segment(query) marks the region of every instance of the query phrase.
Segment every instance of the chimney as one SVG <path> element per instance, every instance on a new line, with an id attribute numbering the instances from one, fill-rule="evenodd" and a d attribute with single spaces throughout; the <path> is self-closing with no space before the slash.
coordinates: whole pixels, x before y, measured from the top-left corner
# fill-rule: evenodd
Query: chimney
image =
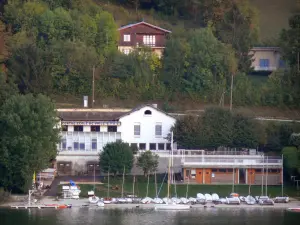
<path id="1" fill-rule="evenodd" d="M 156 104 L 152 104 L 153 107 L 156 108 L 159 106 Z"/>
<path id="2" fill-rule="evenodd" d="M 88 106 L 88 96 L 84 96 L 83 100 L 83 104 L 84 108 L 87 108 Z"/>

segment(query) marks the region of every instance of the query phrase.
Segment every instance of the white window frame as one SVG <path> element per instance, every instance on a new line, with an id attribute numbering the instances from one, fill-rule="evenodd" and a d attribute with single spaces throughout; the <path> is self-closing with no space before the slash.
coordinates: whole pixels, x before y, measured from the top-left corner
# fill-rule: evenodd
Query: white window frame
<path id="1" fill-rule="evenodd" d="M 129 34 L 124 34 L 123 37 L 124 42 L 130 42 L 131 40 L 131 35 Z"/>
<path id="2" fill-rule="evenodd" d="M 136 137 L 140 137 L 141 131 L 141 127 L 140 123 L 134 123 L 134 136 Z M 139 130 L 136 130 L 137 129 Z"/>
<path id="3" fill-rule="evenodd" d="M 158 137 L 162 137 L 162 123 L 156 123 L 155 126 L 155 136 Z M 160 132 L 157 132 L 157 128 L 160 127 L 160 131 L 159 129 Z"/>
<path id="4" fill-rule="evenodd" d="M 127 55 L 130 53 L 130 49 L 126 49 L 128 48 L 124 49 L 123 48 L 123 53 Z"/>
<path id="5" fill-rule="evenodd" d="M 156 38 L 155 35 L 144 35 L 143 38 L 143 44 L 149 46 L 155 46 L 156 42 Z"/>

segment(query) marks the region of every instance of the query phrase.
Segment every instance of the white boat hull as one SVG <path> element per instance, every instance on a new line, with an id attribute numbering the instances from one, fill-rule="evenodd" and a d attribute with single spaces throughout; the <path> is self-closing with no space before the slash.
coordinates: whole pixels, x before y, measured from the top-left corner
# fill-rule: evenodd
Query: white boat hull
<path id="1" fill-rule="evenodd" d="M 191 208 L 190 205 L 186 205 L 174 204 L 157 204 L 159 205 L 155 205 L 155 210 L 189 210 Z"/>

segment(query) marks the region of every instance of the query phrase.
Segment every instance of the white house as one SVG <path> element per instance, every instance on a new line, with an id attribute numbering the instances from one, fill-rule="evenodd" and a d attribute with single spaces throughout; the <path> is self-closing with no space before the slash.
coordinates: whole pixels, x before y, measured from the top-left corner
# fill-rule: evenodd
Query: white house
<path id="1" fill-rule="evenodd" d="M 125 109 L 58 109 L 58 113 L 61 120 L 62 131 L 61 134 L 61 142 L 58 155 L 56 159 L 57 163 L 57 168 L 58 174 L 73 174 L 88 173 L 90 174 L 99 169 L 98 160 L 99 162 L 99 154 L 103 149 L 106 144 L 119 140 L 137 146 L 139 150 L 149 150 L 162 152 L 170 150 L 170 143 L 167 138 L 171 128 L 177 120 L 166 113 L 158 109 L 156 105 L 144 105 L 131 110 Z"/>

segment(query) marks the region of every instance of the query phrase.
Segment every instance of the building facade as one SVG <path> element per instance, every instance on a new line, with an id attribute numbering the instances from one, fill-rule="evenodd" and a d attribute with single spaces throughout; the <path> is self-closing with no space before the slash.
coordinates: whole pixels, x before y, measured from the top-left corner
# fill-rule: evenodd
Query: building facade
<path id="1" fill-rule="evenodd" d="M 254 153 L 246 152 L 242 152 L 231 154 L 227 152 L 226 154 L 221 154 L 221 152 L 191 151 L 191 154 L 185 155 L 182 158 L 181 164 L 183 169 L 183 177 L 185 182 L 188 182 L 202 184 L 244 184 L 259 185 L 263 184 L 274 185 L 280 185 L 282 182 L 283 161 L 281 157 L 268 157 L 256 152 Z"/>
<path id="2" fill-rule="evenodd" d="M 250 50 L 249 54 L 252 55 L 252 59 L 253 61 L 251 65 L 255 72 L 271 72 L 275 71 L 279 69 L 283 69 L 285 68 L 285 64 L 281 57 L 280 47 L 254 47 Z"/>
<path id="3" fill-rule="evenodd" d="M 142 21 L 142 22 L 127 25 L 122 27 L 118 29 L 119 33 L 119 40 L 118 49 L 125 54 L 129 54 L 134 48 L 144 47 L 143 46 L 149 47 L 160 57 L 162 56 L 166 41 L 167 35 L 171 33 L 171 31 L 162 28 Z"/>
<path id="4" fill-rule="evenodd" d="M 171 127 L 175 124 L 175 119 L 159 109 L 154 105 L 144 105 L 131 110 L 125 109 L 58 109 L 58 113 L 61 120 L 61 142 L 59 146 L 59 152 L 56 159 L 57 163 L 57 170 L 59 175 L 70 174 L 90 174 L 95 170 L 99 171 L 99 154 L 103 149 L 107 143 L 111 143 L 120 140 L 135 146 L 140 150 L 151 150 L 157 152 L 164 152 L 170 150 L 170 142 L 165 138 L 169 135 Z"/>

